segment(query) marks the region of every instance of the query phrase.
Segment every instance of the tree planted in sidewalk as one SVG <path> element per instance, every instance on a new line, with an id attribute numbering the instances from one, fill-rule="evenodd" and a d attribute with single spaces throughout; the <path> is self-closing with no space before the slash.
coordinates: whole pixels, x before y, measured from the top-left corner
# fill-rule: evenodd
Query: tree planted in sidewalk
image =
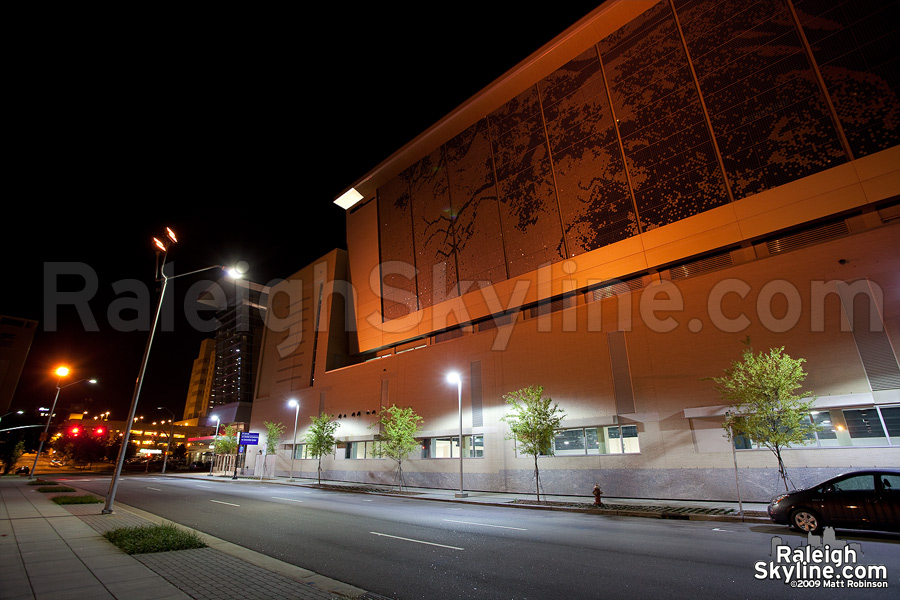
<path id="1" fill-rule="evenodd" d="M 420 423 L 424 420 L 410 408 L 402 408 L 395 405 L 381 411 L 378 421 L 369 427 L 380 427 L 380 434 L 375 446 L 375 456 L 389 458 L 397 462 L 397 478 L 399 490 L 403 490 L 403 482 L 402 463 L 412 451 L 420 447 L 416 438 L 420 429 Z"/>
<path id="2" fill-rule="evenodd" d="M 505 394 L 503 398 L 509 407 L 509 413 L 500 419 L 506 422 L 510 429 L 507 439 L 516 441 L 518 453 L 533 457 L 535 478 L 538 503 L 540 500 L 540 480 L 538 462 L 539 455 L 554 455 L 553 441 L 557 431 L 561 429 L 561 424 L 566 415 L 550 397 L 544 397 L 542 386 L 530 386 L 519 390 Z"/>
<path id="3" fill-rule="evenodd" d="M 784 347 L 773 348 L 766 352 L 754 353 L 749 336 L 743 342 L 745 346 L 741 360 L 732 362 L 732 366 L 724 371 L 724 376 L 710 378 L 716 385 L 721 398 L 730 405 L 723 426 L 726 438 L 733 444 L 735 435 L 744 435 L 772 452 L 776 458 L 781 479 L 788 492 L 788 479 L 783 459 L 783 451 L 793 445 L 803 445 L 809 442 L 819 427 L 808 417 L 816 397 L 810 392 L 798 395 L 807 374 L 802 367 L 803 358 L 793 359 L 784 352 Z"/>
<path id="4" fill-rule="evenodd" d="M 334 434 L 340 423 L 333 421 L 324 412 L 318 417 L 311 417 L 312 424 L 304 438 L 308 455 L 318 460 L 318 483 L 321 484 L 322 462 L 322 457 L 333 453 L 337 440 Z"/>
<path id="5" fill-rule="evenodd" d="M 275 454 L 279 443 L 284 432 L 285 428 L 284 424 L 274 422 L 264 421 L 263 425 L 266 429 L 265 450 L 262 469 L 264 475 L 268 456 Z"/>

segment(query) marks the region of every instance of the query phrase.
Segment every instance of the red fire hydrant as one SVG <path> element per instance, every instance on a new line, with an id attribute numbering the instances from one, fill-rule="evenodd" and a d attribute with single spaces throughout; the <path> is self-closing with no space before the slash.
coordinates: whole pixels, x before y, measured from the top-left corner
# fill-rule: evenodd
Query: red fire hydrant
<path id="1" fill-rule="evenodd" d="M 602 494 L 602 490 L 600 489 L 599 484 L 595 484 L 592 492 L 595 499 L 593 504 L 596 506 L 602 506 L 602 502 L 601 498 Z"/>

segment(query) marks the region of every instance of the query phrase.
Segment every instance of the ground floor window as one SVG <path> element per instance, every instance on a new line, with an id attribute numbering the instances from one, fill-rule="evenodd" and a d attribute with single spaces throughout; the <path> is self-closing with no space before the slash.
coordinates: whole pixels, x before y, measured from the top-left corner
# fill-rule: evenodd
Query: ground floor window
<path id="1" fill-rule="evenodd" d="M 447 436 L 449 437 L 431 438 L 422 439 L 422 458 L 460 458 L 459 441 L 459 436 Z M 464 435 L 463 440 L 462 458 L 482 458 L 484 455 L 484 435 Z"/>
<path id="2" fill-rule="evenodd" d="M 312 458 L 308 453 L 308 444 L 294 444 L 294 452 L 293 459 L 305 459 Z"/>
<path id="3" fill-rule="evenodd" d="M 631 453 L 640 453 L 637 425 L 612 425 L 614 426 L 592 427 L 567 429 L 559 431 L 554 439 L 554 454 L 560 456 L 570 456 Z"/>
<path id="4" fill-rule="evenodd" d="M 820 430 L 809 437 L 806 443 L 798 447 L 845 447 L 868 446 L 900 446 L 900 406 L 867 406 L 869 407 L 835 408 L 811 411 L 808 416 L 811 421 L 819 426 Z M 745 435 L 736 432 L 734 438 L 735 449 L 757 449 L 761 447 L 759 443 Z"/>
<path id="5" fill-rule="evenodd" d="M 377 458 L 376 453 L 376 443 L 373 439 L 368 441 L 351 442 L 347 444 L 345 458 L 350 459 L 368 459 Z"/>

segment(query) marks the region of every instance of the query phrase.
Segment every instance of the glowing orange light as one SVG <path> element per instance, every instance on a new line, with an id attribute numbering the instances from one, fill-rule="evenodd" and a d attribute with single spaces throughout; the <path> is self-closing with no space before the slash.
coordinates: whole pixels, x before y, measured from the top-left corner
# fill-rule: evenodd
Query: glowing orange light
<path id="1" fill-rule="evenodd" d="M 167 235 L 172 242 L 175 243 L 178 241 L 175 234 L 171 228 L 167 227 L 166 229 L 167 233 Z"/>
<path id="2" fill-rule="evenodd" d="M 68 375 L 70 371 L 68 367 L 62 366 L 60 366 L 55 370 L 55 374 L 60 377 L 64 377 Z"/>
<path id="3" fill-rule="evenodd" d="M 160 250 L 164 251 L 168 250 L 167 249 L 164 243 L 160 240 L 154 236 L 153 240 L 155 244 Z"/>

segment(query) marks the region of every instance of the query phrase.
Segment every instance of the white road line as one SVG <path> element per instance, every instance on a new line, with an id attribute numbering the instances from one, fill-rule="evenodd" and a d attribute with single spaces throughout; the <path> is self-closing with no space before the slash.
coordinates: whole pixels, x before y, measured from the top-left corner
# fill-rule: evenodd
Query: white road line
<path id="1" fill-rule="evenodd" d="M 227 502 L 220 501 L 216 500 L 209 500 L 212 502 L 228 505 L 232 506 L 239 507 L 240 505 Z"/>
<path id="2" fill-rule="evenodd" d="M 149 487 L 149 486 L 146 488 L 151 490 L 158 491 L 163 491 L 159 488 Z"/>
<path id="3" fill-rule="evenodd" d="M 465 549 L 463 548 L 457 547 L 418 540 L 386 534 L 375 532 L 369 532 L 371 534 L 379 536 L 392 538 L 400 540 L 423 544 L 441 547 L 461 551 Z"/>
<path id="4" fill-rule="evenodd" d="M 447 519 L 441 519 L 444 521 L 465 524 L 489 527 L 509 529 L 523 531 L 527 531 L 527 529 L 515 527 L 496 525 L 479 523 L 463 521 Z"/>
<path id="5" fill-rule="evenodd" d="M 287 501 L 298 502 L 302 503 L 304 501 L 290 498 L 276 497 L 270 497 L 273 499 L 283 500 Z"/>

